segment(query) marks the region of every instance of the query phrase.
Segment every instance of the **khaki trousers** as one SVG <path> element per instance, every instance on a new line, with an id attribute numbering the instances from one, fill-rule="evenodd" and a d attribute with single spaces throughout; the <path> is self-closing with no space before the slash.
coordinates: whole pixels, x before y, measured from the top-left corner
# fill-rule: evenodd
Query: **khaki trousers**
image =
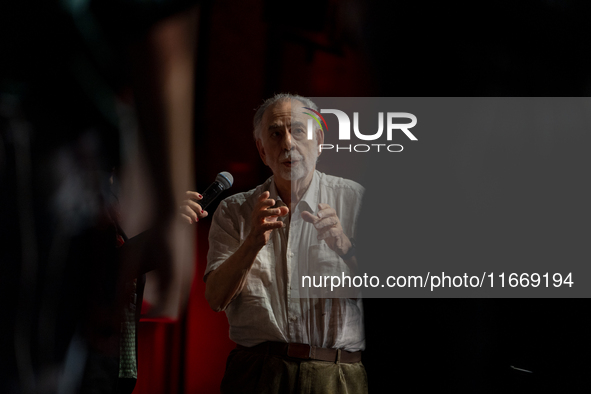
<path id="1" fill-rule="evenodd" d="M 234 349 L 230 354 L 227 361 L 225 374 L 221 386 L 221 393 L 226 394 L 285 394 L 329 394 L 345 394 L 367 394 L 368 388 L 366 372 L 362 362 L 352 363 L 341 363 L 300 359 L 263 354 L 241 349 Z"/>

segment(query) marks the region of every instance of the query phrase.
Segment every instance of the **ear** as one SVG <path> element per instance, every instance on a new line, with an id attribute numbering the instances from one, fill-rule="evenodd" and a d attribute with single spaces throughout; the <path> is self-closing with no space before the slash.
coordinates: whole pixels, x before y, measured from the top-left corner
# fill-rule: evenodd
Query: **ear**
<path id="1" fill-rule="evenodd" d="M 318 128 L 317 130 L 316 128 L 317 145 L 318 151 L 318 156 L 320 156 L 321 152 L 320 146 L 324 143 L 324 135 L 323 130 L 322 128 Z"/>
<path id="2" fill-rule="evenodd" d="M 266 155 L 261 139 L 257 138 L 256 141 L 257 148 L 260 156 L 264 164 L 268 166 L 267 162 L 266 161 Z"/>

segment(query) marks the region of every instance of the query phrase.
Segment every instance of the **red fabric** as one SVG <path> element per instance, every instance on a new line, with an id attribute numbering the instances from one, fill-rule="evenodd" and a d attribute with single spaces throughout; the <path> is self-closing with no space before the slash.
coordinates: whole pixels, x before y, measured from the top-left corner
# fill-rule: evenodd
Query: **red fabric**
<path id="1" fill-rule="evenodd" d="M 224 313 L 216 313 L 211 310 L 204 297 L 205 285 L 202 278 L 206 266 L 208 221 L 198 223 L 197 268 L 185 316 L 177 321 L 165 321 L 161 319 L 141 319 L 138 332 L 138 378 L 134 394 L 190 393 L 219 393 L 219 387 L 224 373 L 226 358 L 235 345 L 228 337 L 229 327 Z M 185 327 L 185 336 L 183 337 L 183 323 Z M 180 362 L 184 352 L 184 363 Z"/>
<path id="2" fill-rule="evenodd" d="M 217 313 L 210 308 L 204 296 L 205 288 L 203 277 L 206 265 L 207 245 L 207 236 L 198 237 L 198 263 L 188 308 L 187 321 L 185 393 L 219 393 L 219 388 L 225 369 L 226 359 L 230 352 L 236 345 L 229 338 L 229 327 L 225 313 L 221 312 Z M 208 234 L 209 221 L 199 222 L 199 234 Z"/>
<path id="3" fill-rule="evenodd" d="M 178 389 L 179 373 L 179 360 L 178 356 L 179 350 L 180 323 L 164 323 L 140 322 L 138 333 L 138 379 L 133 393 L 144 393 L 148 394 L 165 393 L 176 393 Z"/>

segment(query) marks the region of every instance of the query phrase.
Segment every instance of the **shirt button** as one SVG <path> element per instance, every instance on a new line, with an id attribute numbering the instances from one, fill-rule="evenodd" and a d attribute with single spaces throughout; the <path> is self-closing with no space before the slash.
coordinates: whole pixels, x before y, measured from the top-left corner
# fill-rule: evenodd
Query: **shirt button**
<path id="1" fill-rule="evenodd" d="M 290 256 L 292 257 L 296 254 L 293 253 L 291 253 Z"/>

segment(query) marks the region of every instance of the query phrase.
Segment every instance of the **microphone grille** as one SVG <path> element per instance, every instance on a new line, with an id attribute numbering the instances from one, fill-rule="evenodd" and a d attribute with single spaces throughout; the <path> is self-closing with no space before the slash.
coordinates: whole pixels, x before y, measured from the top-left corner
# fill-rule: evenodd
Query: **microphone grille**
<path id="1" fill-rule="evenodd" d="M 232 175 L 228 172 L 223 171 L 219 173 L 216 178 L 216 181 L 220 182 L 224 187 L 224 191 L 232 186 L 234 180 Z"/>

